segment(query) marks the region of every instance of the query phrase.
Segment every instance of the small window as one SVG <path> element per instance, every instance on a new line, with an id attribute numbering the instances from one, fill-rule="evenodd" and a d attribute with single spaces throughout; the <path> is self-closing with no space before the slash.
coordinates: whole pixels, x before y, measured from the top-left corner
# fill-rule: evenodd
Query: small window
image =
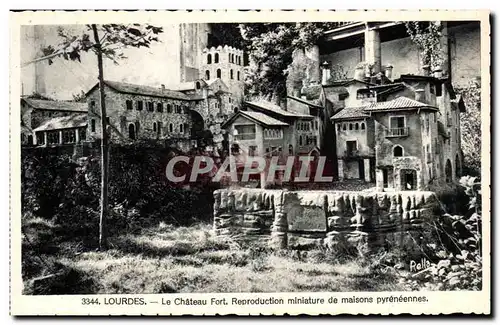
<path id="1" fill-rule="evenodd" d="M 210 72 L 211 71 L 207 70 L 205 72 L 205 78 L 206 80 L 210 80 Z"/>
<path id="2" fill-rule="evenodd" d="M 181 106 L 179 105 L 175 105 L 175 113 L 179 113 L 178 114 L 182 113 L 181 108 Z"/>
<path id="3" fill-rule="evenodd" d="M 180 127 L 180 133 L 183 133 L 184 132 L 183 125 L 184 124 L 180 124 L 179 129 Z"/>
<path id="4" fill-rule="evenodd" d="M 363 121 L 361 124 L 361 130 L 365 130 L 365 124 Z"/>
<path id="5" fill-rule="evenodd" d="M 163 111 L 163 103 L 157 103 L 157 112 L 158 112 L 162 113 Z"/>
<path id="6" fill-rule="evenodd" d="M 156 132 L 157 130 L 157 123 L 155 122 L 153 122 L 153 131 Z"/>
<path id="7" fill-rule="evenodd" d="M 189 129 L 189 124 L 185 123 L 184 126 L 184 133 L 188 133 Z"/>
<path id="8" fill-rule="evenodd" d="M 139 111 L 142 111 L 143 107 L 143 101 L 139 100 L 141 101 L 137 101 L 137 105 L 136 109 Z"/>
<path id="9" fill-rule="evenodd" d="M 238 107 L 234 107 L 233 110 L 234 113 L 237 113 L 238 111 Z"/>
<path id="10" fill-rule="evenodd" d="M 299 146 L 302 146 L 303 144 L 303 139 L 301 134 L 299 137 Z"/>
<path id="11" fill-rule="evenodd" d="M 345 131 L 347 128 L 346 124 L 344 123 L 342 127 L 343 130 Z"/>
<path id="12" fill-rule="evenodd" d="M 396 145 L 393 149 L 393 156 L 396 157 L 402 157 L 404 155 L 404 151 L 402 146 Z"/>
<path id="13" fill-rule="evenodd" d="M 201 89 L 201 85 L 200 82 L 196 82 L 196 89 Z"/>
<path id="14" fill-rule="evenodd" d="M 293 145 L 290 144 L 288 148 L 289 155 L 293 155 Z"/>
<path id="15" fill-rule="evenodd" d="M 228 57 L 229 63 L 232 63 L 231 58 L 231 54 L 228 54 Z"/>
<path id="16" fill-rule="evenodd" d="M 221 69 L 217 69 L 217 78 L 221 78 Z"/>
<path id="17" fill-rule="evenodd" d="M 96 130 L 96 123 L 95 119 L 92 119 L 91 122 L 91 132 L 95 132 Z"/>
<path id="18" fill-rule="evenodd" d="M 126 106 L 127 110 L 132 110 L 133 108 L 133 104 L 132 100 L 126 100 Z"/>
<path id="19" fill-rule="evenodd" d="M 214 63 L 219 63 L 219 54 L 217 53 L 215 53 L 214 58 Z"/>
<path id="20" fill-rule="evenodd" d="M 154 104 L 153 102 L 149 102 L 147 103 L 148 107 L 148 111 L 150 112 L 154 112 Z"/>
<path id="21" fill-rule="evenodd" d="M 167 104 L 167 111 L 168 113 L 172 113 L 172 105 L 171 104 Z"/>
<path id="22" fill-rule="evenodd" d="M 239 82 L 240 78 L 240 71 L 238 71 L 237 74 L 237 79 Z"/>
<path id="23" fill-rule="evenodd" d="M 230 71 L 230 79 L 234 79 L 233 72 L 232 68 Z"/>
<path id="24" fill-rule="evenodd" d="M 211 54 L 208 54 L 207 57 L 207 64 L 211 64 L 212 62 L 212 58 Z"/>
<path id="25" fill-rule="evenodd" d="M 353 124 L 351 123 L 349 123 L 349 130 L 353 130 Z"/>
<path id="26" fill-rule="evenodd" d="M 95 110 L 96 104 L 94 100 L 93 100 L 90 102 L 91 112 L 95 112 Z"/>
<path id="27" fill-rule="evenodd" d="M 436 88 L 436 96 L 438 97 L 442 96 L 442 85 L 437 85 Z"/>
<path id="28" fill-rule="evenodd" d="M 173 125 L 171 122 L 169 125 L 169 132 L 172 133 L 173 131 Z"/>
<path id="29" fill-rule="evenodd" d="M 359 124 L 357 123 L 355 123 L 355 130 L 359 130 Z"/>

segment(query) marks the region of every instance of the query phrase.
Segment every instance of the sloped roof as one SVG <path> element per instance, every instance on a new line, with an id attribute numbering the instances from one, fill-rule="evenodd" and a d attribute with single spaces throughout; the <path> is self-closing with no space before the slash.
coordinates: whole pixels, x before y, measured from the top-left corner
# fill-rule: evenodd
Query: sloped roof
<path id="1" fill-rule="evenodd" d="M 246 101 L 245 104 L 247 104 L 251 106 L 252 107 L 263 110 L 267 112 L 271 112 L 277 114 L 278 114 L 284 117 L 295 118 L 313 118 L 313 116 L 307 114 L 303 114 L 289 111 L 286 111 L 282 109 L 277 105 L 264 101 Z"/>
<path id="2" fill-rule="evenodd" d="M 340 111 L 331 118 L 333 120 L 341 120 L 356 119 L 370 117 L 370 115 L 366 114 L 364 111 L 364 107 L 346 107 Z"/>
<path id="3" fill-rule="evenodd" d="M 77 102 L 61 101 L 43 100 L 39 99 L 23 98 L 23 99 L 27 104 L 36 109 L 51 110 L 62 110 L 66 111 L 85 112 L 87 111 L 87 103 Z"/>
<path id="4" fill-rule="evenodd" d="M 176 99 L 183 100 L 190 100 L 190 97 L 183 93 L 178 91 L 167 89 L 157 88 L 149 86 L 133 84 L 106 80 L 105 84 L 116 91 L 123 93 L 133 94 L 166 98 Z M 87 94 L 97 87 L 98 87 L 98 83 L 88 91 Z"/>
<path id="5" fill-rule="evenodd" d="M 260 123 L 269 126 L 287 126 L 290 125 L 286 123 L 278 120 L 263 113 L 258 112 L 246 111 L 240 111 L 242 115 L 243 115 L 255 120 Z"/>
<path id="6" fill-rule="evenodd" d="M 232 123 L 238 116 L 243 116 L 259 124 L 269 126 L 288 126 L 290 125 L 286 123 L 278 120 L 263 113 L 257 112 L 248 111 L 244 111 L 240 110 L 235 114 L 232 115 L 231 118 L 222 124 L 222 127 L 225 127 Z"/>
<path id="7" fill-rule="evenodd" d="M 462 95 L 457 95 L 456 98 L 451 100 L 452 105 L 455 105 L 460 111 L 461 112 L 466 112 L 466 107 L 464 102 L 463 99 Z"/>
<path id="8" fill-rule="evenodd" d="M 325 88 L 331 87 L 346 86 L 357 82 L 360 83 L 368 85 L 375 85 L 371 83 L 366 81 L 353 78 L 351 78 L 349 79 L 332 81 L 325 85 L 322 86 Z"/>
<path id="9" fill-rule="evenodd" d="M 318 108 L 323 108 L 323 106 L 317 104 L 311 101 L 304 99 L 293 96 L 287 96 L 288 98 L 304 104 L 307 105 Z"/>
<path id="10" fill-rule="evenodd" d="M 84 127 L 87 126 L 87 114 L 75 114 L 73 115 L 69 115 L 50 119 L 44 122 L 34 130 L 35 132 L 40 131 L 55 130 L 60 129 L 80 127 Z"/>
<path id="11" fill-rule="evenodd" d="M 346 107 L 332 117 L 331 120 L 349 119 L 369 117 L 368 113 L 373 112 L 378 112 L 403 110 L 423 108 L 427 109 L 438 110 L 438 108 L 432 106 L 406 97 L 398 97 L 398 98 L 388 101 L 379 102 L 364 106 L 354 107 Z"/>
<path id="12" fill-rule="evenodd" d="M 437 110 L 439 109 L 435 107 L 403 96 L 392 100 L 374 103 L 368 106 L 364 107 L 364 111 L 371 112 L 385 111 L 402 110 L 406 110 L 414 108 L 424 108 Z"/>

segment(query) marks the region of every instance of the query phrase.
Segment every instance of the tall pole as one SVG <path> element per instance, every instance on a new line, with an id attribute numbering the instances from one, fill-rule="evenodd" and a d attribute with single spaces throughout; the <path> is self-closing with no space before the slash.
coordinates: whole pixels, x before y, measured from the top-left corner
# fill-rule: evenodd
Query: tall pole
<path id="1" fill-rule="evenodd" d="M 105 97 L 104 86 L 103 67 L 102 50 L 96 25 L 92 23 L 92 28 L 95 41 L 95 44 L 98 62 L 98 78 L 99 82 L 100 104 L 101 126 L 101 193 L 100 208 L 99 231 L 99 249 L 103 251 L 106 247 L 106 233 L 105 222 L 107 217 L 108 205 L 108 134 L 106 128 L 107 120 L 106 116 Z"/>

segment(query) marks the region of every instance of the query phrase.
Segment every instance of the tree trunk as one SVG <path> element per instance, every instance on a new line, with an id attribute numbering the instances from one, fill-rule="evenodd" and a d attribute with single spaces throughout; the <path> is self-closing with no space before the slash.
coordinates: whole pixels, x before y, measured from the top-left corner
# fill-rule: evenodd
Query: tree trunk
<path id="1" fill-rule="evenodd" d="M 95 41 L 98 63 L 98 78 L 99 82 L 100 104 L 101 112 L 100 110 L 101 120 L 101 193 L 100 208 L 99 231 L 99 249 L 103 251 L 106 247 L 106 229 L 105 225 L 108 209 L 108 144 L 107 119 L 105 103 L 103 68 L 102 50 L 96 25 L 92 23 L 92 28 Z"/>

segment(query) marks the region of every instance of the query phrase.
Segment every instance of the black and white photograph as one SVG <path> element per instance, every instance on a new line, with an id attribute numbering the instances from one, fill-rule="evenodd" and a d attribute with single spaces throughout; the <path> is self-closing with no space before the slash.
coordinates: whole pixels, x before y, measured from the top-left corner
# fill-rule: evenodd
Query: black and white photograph
<path id="1" fill-rule="evenodd" d="M 20 269 L 23 296 L 81 295 L 79 305 L 131 305 L 212 306 L 287 305 L 332 304 L 336 293 L 353 293 L 338 298 L 338 304 L 388 304 L 405 292 L 405 306 L 430 302 L 426 292 L 489 292 L 489 279 L 485 283 L 485 266 L 489 275 L 489 210 L 484 211 L 482 198 L 490 173 L 484 166 L 484 136 L 489 137 L 489 103 L 483 103 L 485 83 L 484 35 L 489 35 L 489 26 L 479 19 L 447 20 L 425 19 L 400 21 L 396 12 L 385 20 L 229 22 L 149 22 L 125 23 L 111 19 L 105 23 L 31 24 L 20 25 L 19 73 L 18 98 L 19 134 L 10 134 L 19 141 L 20 216 L 10 215 L 20 219 Z M 330 293 L 332 301 L 320 302 L 315 295 L 275 296 L 191 296 L 183 294 L 217 294 L 221 293 Z M 136 295 L 157 294 L 157 300 Z M 382 292 L 383 296 L 363 295 Z"/>

